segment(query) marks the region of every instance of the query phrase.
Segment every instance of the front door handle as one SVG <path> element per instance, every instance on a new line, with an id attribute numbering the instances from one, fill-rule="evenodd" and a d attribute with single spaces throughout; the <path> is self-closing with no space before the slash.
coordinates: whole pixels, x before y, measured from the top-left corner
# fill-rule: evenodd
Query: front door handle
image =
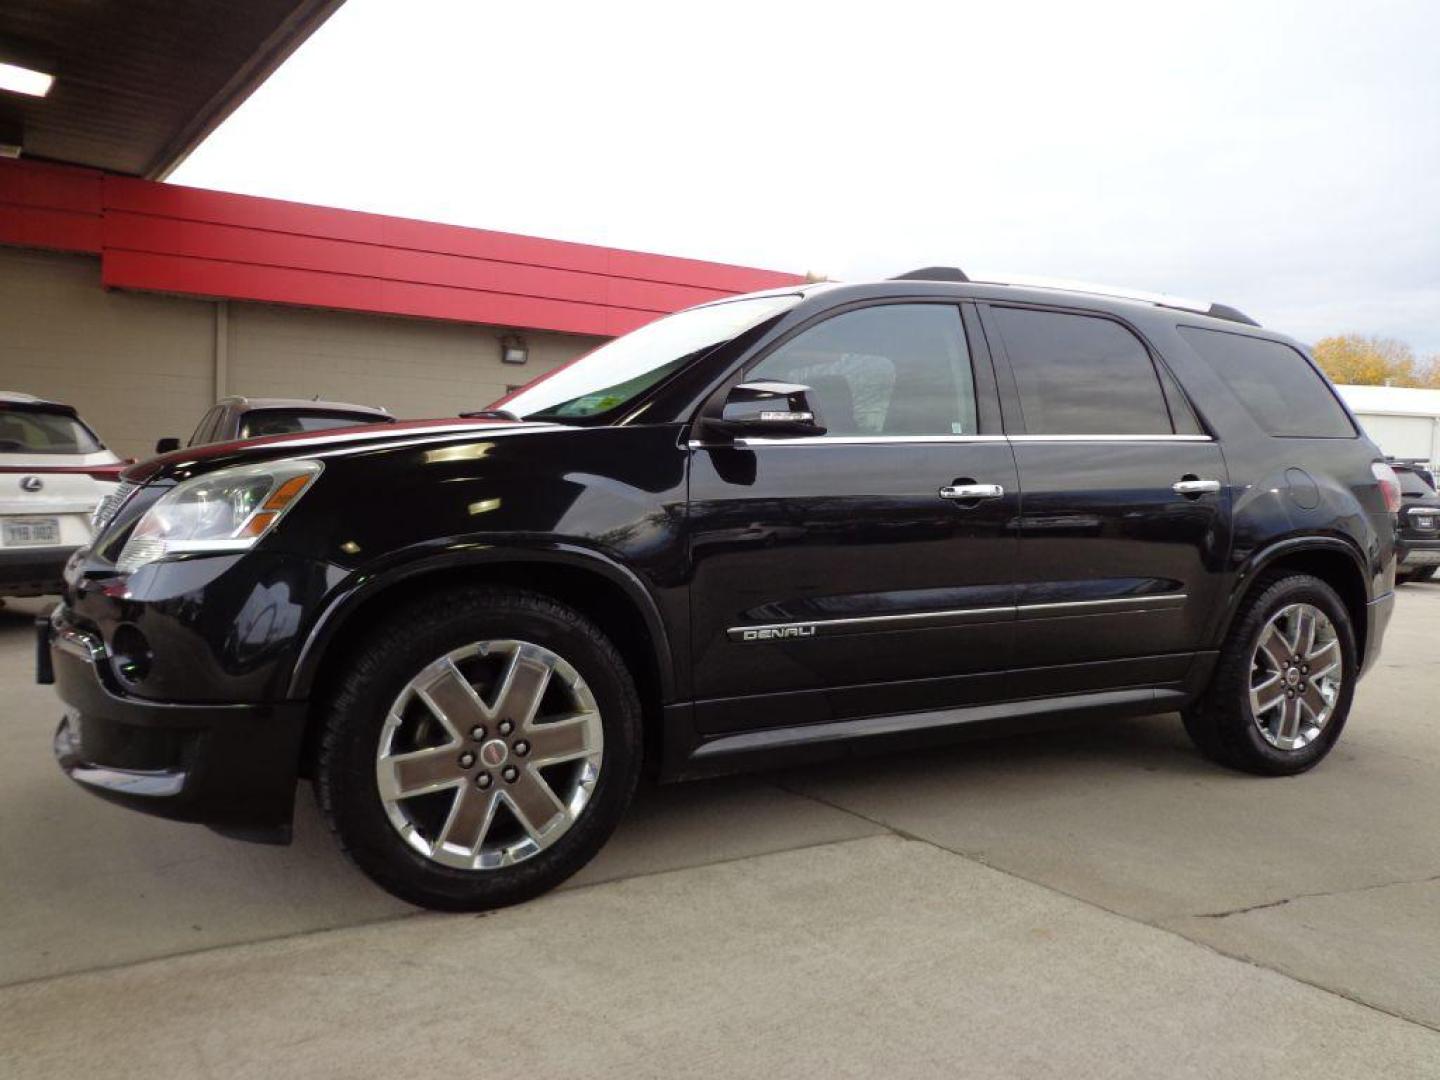
<path id="1" fill-rule="evenodd" d="M 1004 494 L 1003 486 L 996 484 L 963 483 L 944 486 L 939 489 L 939 496 L 943 499 L 961 501 L 981 500 L 1001 498 Z"/>
<path id="2" fill-rule="evenodd" d="M 1188 477 L 1172 484 L 1172 490 L 1178 494 L 1188 496 L 1197 496 L 1207 494 L 1218 494 L 1221 490 L 1222 486 L 1220 481 L 1212 479 L 1200 479 Z"/>

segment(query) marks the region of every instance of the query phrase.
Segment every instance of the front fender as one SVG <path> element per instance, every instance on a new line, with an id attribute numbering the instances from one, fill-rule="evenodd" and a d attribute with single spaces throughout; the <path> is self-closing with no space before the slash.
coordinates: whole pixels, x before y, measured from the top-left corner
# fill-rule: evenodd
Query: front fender
<path id="1" fill-rule="evenodd" d="M 297 658 L 287 697 L 308 698 L 325 654 L 357 612 L 373 600 L 408 581 L 435 574 L 454 573 L 482 567 L 561 565 L 599 576 L 622 591 L 639 612 L 649 633 L 664 700 L 673 700 L 676 692 L 674 663 L 667 629 L 657 602 L 643 581 L 633 571 L 600 551 L 571 543 L 538 541 L 532 544 L 473 544 L 438 552 L 426 544 L 417 550 L 394 553 L 382 570 L 358 569 L 339 582 L 309 628 Z"/>

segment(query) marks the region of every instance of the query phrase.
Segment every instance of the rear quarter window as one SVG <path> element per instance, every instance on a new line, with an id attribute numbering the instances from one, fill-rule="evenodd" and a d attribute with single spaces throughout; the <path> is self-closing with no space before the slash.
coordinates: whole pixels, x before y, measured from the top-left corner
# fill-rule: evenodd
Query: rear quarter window
<path id="1" fill-rule="evenodd" d="M 1279 437 L 1352 438 L 1358 433 L 1329 386 L 1299 350 L 1279 342 L 1234 333 L 1182 326 L 1177 331 L 1234 393 L 1244 407 L 1268 434 Z"/>

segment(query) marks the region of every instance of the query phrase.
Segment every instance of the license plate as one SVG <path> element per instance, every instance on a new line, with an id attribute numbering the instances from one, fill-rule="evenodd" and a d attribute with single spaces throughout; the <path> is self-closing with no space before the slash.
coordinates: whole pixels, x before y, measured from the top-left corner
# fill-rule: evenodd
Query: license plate
<path id="1" fill-rule="evenodd" d="M 60 541 L 59 519 L 53 517 L 43 518 L 11 519 L 3 522 L 3 533 L 0 533 L 4 546 L 30 546 L 57 545 Z"/>
<path id="2" fill-rule="evenodd" d="M 1415 516 L 1413 520 L 1416 528 L 1423 529 L 1435 529 L 1436 517 L 1427 515 L 1428 516 Z"/>

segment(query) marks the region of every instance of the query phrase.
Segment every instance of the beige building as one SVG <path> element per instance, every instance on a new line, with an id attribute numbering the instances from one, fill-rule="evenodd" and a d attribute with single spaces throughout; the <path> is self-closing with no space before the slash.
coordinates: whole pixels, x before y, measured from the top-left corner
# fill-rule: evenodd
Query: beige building
<path id="1" fill-rule="evenodd" d="M 161 436 L 187 438 L 209 405 L 226 395 L 322 398 L 383 406 L 399 417 L 436 417 L 481 408 L 507 391 L 594 347 L 603 337 L 531 331 L 522 334 L 528 357 L 523 367 L 500 361 L 501 328 L 407 317 L 291 307 L 234 300 L 210 300 L 100 288 L 98 260 L 92 256 L 0 247 L 0 389 L 16 390 L 73 404 L 108 445 L 122 456 L 147 456 Z"/>

